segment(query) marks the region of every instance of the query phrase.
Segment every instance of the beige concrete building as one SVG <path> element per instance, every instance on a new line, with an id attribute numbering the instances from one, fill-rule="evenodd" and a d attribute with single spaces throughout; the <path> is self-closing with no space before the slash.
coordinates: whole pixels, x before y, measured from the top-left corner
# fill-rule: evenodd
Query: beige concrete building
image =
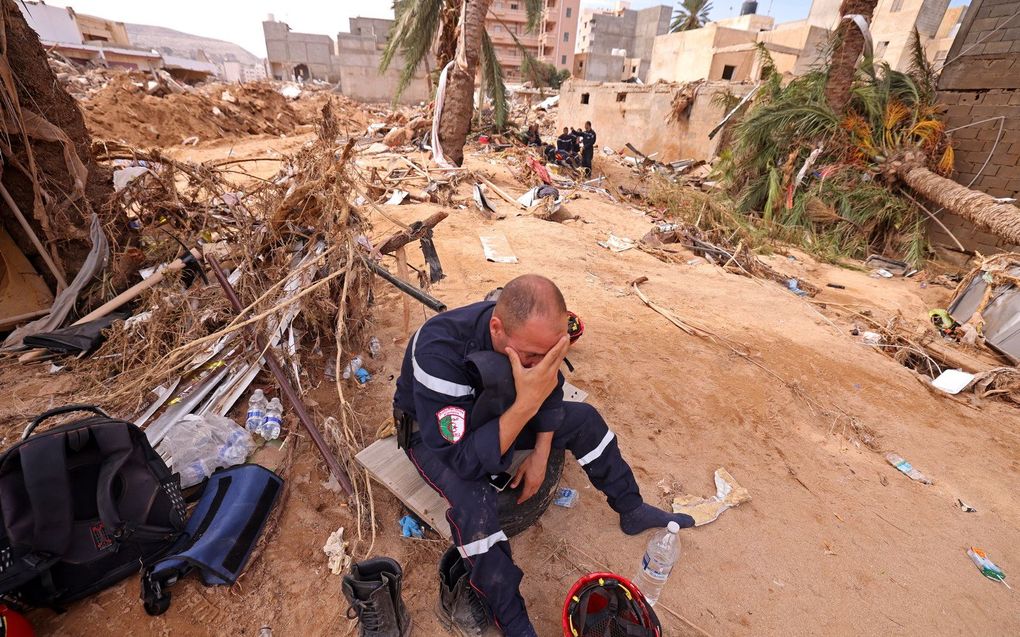
<path id="1" fill-rule="evenodd" d="M 591 121 L 598 135 L 599 145 L 622 153 L 627 142 L 645 154 L 657 153 L 655 159 L 665 162 L 687 159 L 708 160 L 714 156 L 720 137 L 710 140 L 707 134 L 725 115 L 721 107 L 711 102 L 715 93 L 726 90 L 741 97 L 753 88 L 752 83 L 710 82 L 699 88 L 686 116 L 679 122 L 669 122 L 674 94 L 679 88 L 677 84 L 660 83 L 646 84 L 624 83 L 602 83 L 573 79 L 566 81 L 560 91 L 557 127 L 578 126 L 585 121 Z"/>
<path id="2" fill-rule="evenodd" d="M 823 51 L 838 21 L 840 0 L 814 0 L 806 20 L 775 25 L 771 17 L 752 14 L 712 22 L 699 29 L 662 35 L 655 38 L 648 80 L 681 81 L 729 79 L 737 81 L 754 80 L 760 78 L 760 62 L 754 48 L 760 43 L 768 50 L 781 73 L 801 75 L 821 61 Z M 966 8 L 960 7 L 947 11 L 949 0 L 880 0 L 870 26 L 876 61 L 888 63 L 894 69 L 904 71 L 910 68 L 912 33 L 917 29 L 929 60 L 938 63 L 945 59 Z"/>
<path id="3" fill-rule="evenodd" d="M 524 0 L 492 0 L 485 27 L 492 41 L 508 82 L 517 83 L 528 79 L 522 76 L 521 68 L 524 58 L 514 40 L 514 36 L 522 47 L 538 60 L 554 65 L 559 70 L 572 70 L 573 66 L 580 0 L 546 0 L 538 34 L 527 33 L 527 17 Z"/>
<path id="4" fill-rule="evenodd" d="M 372 102 L 390 101 L 395 95 L 403 62 L 398 56 L 384 74 L 378 70 L 388 33 L 394 20 L 356 17 L 350 19 L 350 32 L 338 32 L 336 40 L 326 35 L 292 32 L 286 23 L 277 21 L 271 17 L 263 23 L 270 75 L 276 79 L 302 81 L 316 79 L 338 84 L 340 92 L 354 99 Z M 409 103 L 431 99 L 425 72 L 421 69 L 400 97 L 400 102 Z"/>
<path id="5" fill-rule="evenodd" d="M 946 12 L 940 25 L 935 35 L 926 45 L 926 52 L 929 62 L 933 63 L 940 70 L 948 56 L 949 51 L 963 23 L 968 7 L 962 6 L 949 8 Z"/>
<path id="6" fill-rule="evenodd" d="M 652 47 L 656 36 L 668 33 L 673 10 L 671 6 L 662 5 L 639 10 L 631 10 L 622 2 L 612 9 L 589 9 L 582 11 L 572 72 L 572 77 L 594 81 L 620 81 L 636 78 L 646 82 L 651 62 Z"/>
<path id="7" fill-rule="evenodd" d="M 828 37 L 829 31 L 806 20 L 775 26 L 772 17 L 749 14 L 707 24 L 702 28 L 663 35 L 655 38 L 648 81 L 666 81 L 687 82 L 701 79 L 738 81 L 757 80 L 761 74 L 759 57 L 756 52 L 756 44 L 761 43 L 769 51 L 780 73 L 798 75 L 804 73 L 819 60 L 821 50 Z"/>

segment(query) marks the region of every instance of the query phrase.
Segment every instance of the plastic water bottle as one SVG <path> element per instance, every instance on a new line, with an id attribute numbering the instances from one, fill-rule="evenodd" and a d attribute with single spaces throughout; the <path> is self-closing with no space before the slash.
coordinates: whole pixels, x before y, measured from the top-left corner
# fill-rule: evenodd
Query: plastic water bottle
<path id="1" fill-rule="evenodd" d="M 369 342 L 369 353 L 372 358 L 376 358 L 379 354 L 381 350 L 381 343 L 378 337 L 372 336 Z"/>
<path id="2" fill-rule="evenodd" d="M 236 429 L 228 438 L 218 452 L 218 460 L 227 467 L 243 463 L 247 459 L 250 437 L 249 432 Z"/>
<path id="3" fill-rule="evenodd" d="M 670 573 L 680 554 L 680 547 L 678 535 L 680 528 L 676 522 L 670 521 L 667 528 L 658 532 L 649 542 L 642 560 L 641 568 L 634 580 L 635 584 L 644 595 L 649 605 L 654 606 L 658 599 Z"/>
<path id="4" fill-rule="evenodd" d="M 278 397 L 274 397 L 269 403 L 266 412 L 264 424 L 258 433 L 266 440 L 274 440 L 278 438 L 281 432 L 283 406 Z"/>
<path id="5" fill-rule="evenodd" d="M 257 432 L 261 427 L 265 418 L 267 402 L 264 392 L 260 389 L 256 389 L 253 393 L 250 399 L 246 419 L 246 429 L 253 433 Z"/>
<path id="6" fill-rule="evenodd" d="M 186 488 L 198 484 L 208 476 L 211 472 L 207 467 L 204 460 L 199 459 L 192 462 L 179 470 L 181 487 Z"/>
<path id="7" fill-rule="evenodd" d="M 363 361 L 360 356 L 354 356 L 343 371 L 343 379 L 349 379 L 357 374 L 358 370 L 362 369 Z"/>

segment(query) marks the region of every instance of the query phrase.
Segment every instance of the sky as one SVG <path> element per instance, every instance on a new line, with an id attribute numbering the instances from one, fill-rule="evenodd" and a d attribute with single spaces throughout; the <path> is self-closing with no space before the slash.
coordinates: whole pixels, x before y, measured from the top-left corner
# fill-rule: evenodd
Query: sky
<path id="1" fill-rule="evenodd" d="M 76 11 L 118 21 L 161 26 L 197 35 L 229 41 L 240 45 L 259 57 L 265 57 L 266 53 L 261 23 L 271 13 L 279 20 L 287 22 L 293 31 L 327 34 L 335 37 L 336 32 L 348 30 L 348 19 L 354 16 L 392 18 L 392 0 L 173 0 L 167 1 L 135 0 L 130 2 L 123 0 L 47 0 L 50 6 L 72 6 Z M 772 15 L 778 23 L 802 19 L 807 16 L 812 0 L 759 0 L 758 14 Z M 739 14 L 742 0 L 712 0 L 711 19 L 719 19 Z M 635 9 L 667 3 L 662 0 L 632 0 L 631 7 Z M 612 2 L 582 0 L 582 7 L 610 6 Z M 952 0 L 951 6 L 967 4 L 967 0 Z"/>

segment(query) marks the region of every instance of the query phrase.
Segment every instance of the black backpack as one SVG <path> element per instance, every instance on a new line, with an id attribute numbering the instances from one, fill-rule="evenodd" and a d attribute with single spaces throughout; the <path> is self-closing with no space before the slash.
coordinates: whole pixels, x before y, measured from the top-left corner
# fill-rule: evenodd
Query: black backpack
<path id="1" fill-rule="evenodd" d="M 71 405 L 44 412 L 29 424 L 21 440 L 0 457 L 0 594 L 25 605 L 55 608 L 99 591 L 135 573 L 143 563 L 160 558 L 173 544 L 184 528 L 186 510 L 177 475 L 172 473 L 136 425 L 109 417 L 95 406 Z M 73 411 L 89 411 L 95 414 L 32 436 L 33 430 L 46 418 Z"/>

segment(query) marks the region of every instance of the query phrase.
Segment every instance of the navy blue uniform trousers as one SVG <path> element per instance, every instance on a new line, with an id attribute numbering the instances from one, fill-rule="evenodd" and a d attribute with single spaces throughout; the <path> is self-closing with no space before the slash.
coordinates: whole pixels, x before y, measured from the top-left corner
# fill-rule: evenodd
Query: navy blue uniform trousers
<path id="1" fill-rule="evenodd" d="M 521 637 L 534 635 L 519 588 L 523 574 L 513 561 L 509 541 L 500 526 L 496 490 L 486 481 L 463 480 L 422 443 L 418 441 L 406 452 L 427 483 L 448 501 L 449 507 L 446 514 L 455 544 L 468 565 L 471 585 L 487 603 L 498 626 L 510 637 Z M 553 437 L 553 447 L 570 450 L 594 485 L 606 495 L 609 505 L 620 514 L 637 508 L 643 502 L 632 470 L 622 457 L 615 435 L 595 408 L 585 403 L 564 402 L 565 418 Z M 527 426 L 514 443 L 514 450 L 534 448 L 535 432 Z"/>

